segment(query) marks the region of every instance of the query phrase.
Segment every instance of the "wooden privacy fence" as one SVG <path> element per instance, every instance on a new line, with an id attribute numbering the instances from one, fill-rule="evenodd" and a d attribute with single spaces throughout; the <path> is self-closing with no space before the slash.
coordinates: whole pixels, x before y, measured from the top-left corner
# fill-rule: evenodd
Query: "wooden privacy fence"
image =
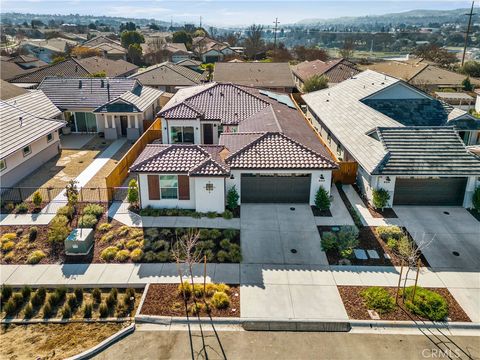
<path id="1" fill-rule="evenodd" d="M 354 162 L 349 162 L 337 161 L 339 168 L 333 171 L 332 176 L 333 174 L 333 182 L 340 182 L 343 184 L 351 184 L 355 183 L 358 167 L 358 163 Z"/>
<path id="2" fill-rule="evenodd" d="M 113 170 L 106 176 L 106 184 L 108 189 L 119 187 L 121 186 L 127 177 L 129 168 L 148 144 L 157 139 L 161 139 L 162 134 L 161 129 L 161 122 L 160 118 L 157 118 L 128 151 L 117 164 Z M 109 192 L 109 200 L 112 200 L 114 194 Z"/>

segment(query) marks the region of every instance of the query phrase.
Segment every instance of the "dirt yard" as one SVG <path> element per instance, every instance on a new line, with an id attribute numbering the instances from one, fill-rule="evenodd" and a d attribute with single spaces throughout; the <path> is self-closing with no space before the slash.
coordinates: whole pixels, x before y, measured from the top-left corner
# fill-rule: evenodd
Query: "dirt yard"
<path id="1" fill-rule="evenodd" d="M 13 325 L 6 327 L 2 327 L 0 338 L 0 359 L 63 359 L 82 352 L 94 346 L 130 324 L 126 323 L 93 323 L 89 324 L 79 323 L 71 323 L 69 324 L 35 324 L 19 326 Z"/>

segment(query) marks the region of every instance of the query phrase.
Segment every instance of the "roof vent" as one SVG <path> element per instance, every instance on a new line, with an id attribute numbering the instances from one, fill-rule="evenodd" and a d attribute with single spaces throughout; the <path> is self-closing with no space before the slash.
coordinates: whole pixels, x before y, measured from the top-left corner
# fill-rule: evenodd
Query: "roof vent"
<path id="1" fill-rule="evenodd" d="M 104 88 L 104 81 L 102 78 L 101 83 L 101 88 Z"/>
<path id="2" fill-rule="evenodd" d="M 79 83 L 78 88 L 81 89 L 82 87 L 82 80 L 79 80 Z"/>
<path id="3" fill-rule="evenodd" d="M 223 98 L 224 94 L 223 91 L 222 93 L 221 91 L 220 94 Z"/>
<path id="4" fill-rule="evenodd" d="M 21 115 L 19 118 L 20 124 L 20 128 L 23 124 L 23 118 Z"/>
<path id="5" fill-rule="evenodd" d="M 78 65 L 76 65 L 75 68 L 75 72 L 78 72 Z"/>

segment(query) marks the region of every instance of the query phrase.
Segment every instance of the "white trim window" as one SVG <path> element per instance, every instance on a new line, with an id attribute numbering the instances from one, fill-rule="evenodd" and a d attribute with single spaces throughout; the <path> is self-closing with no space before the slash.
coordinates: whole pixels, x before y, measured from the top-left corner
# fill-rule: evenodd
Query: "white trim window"
<path id="1" fill-rule="evenodd" d="M 160 193 L 161 199 L 178 199 L 178 176 L 176 175 L 160 175 L 160 179 L 159 183 L 160 187 Z"/>
<path id="2" fill-rule="evenodd" d="M 29 145 L 25 147 L 22 150 L 23 156 L 25 157 L 31 154 L 32 150 L 31 151 L 31 146 Z"/>
<path id="3" fill-rule="evenodd" d="M 47 135 L 47 143 L 52 141 L 54 137 L 54 133 L 53 132 L 48 134 Z"/>
<path id="4" fill-rule="evenodd" d="M 172 144 L 179 143 L 189 143 L 193 144 L 194 142 L 194 127 L 192 126 L 171 126 L 170 128 L 171 142 Z"/>
<path id="5" fill-rule="evenodd" d="M 0 171 L 1 171 L 5 170 L 7 166 L 6 164 L 6 160 L 4 159 L 0 159 Z"/>

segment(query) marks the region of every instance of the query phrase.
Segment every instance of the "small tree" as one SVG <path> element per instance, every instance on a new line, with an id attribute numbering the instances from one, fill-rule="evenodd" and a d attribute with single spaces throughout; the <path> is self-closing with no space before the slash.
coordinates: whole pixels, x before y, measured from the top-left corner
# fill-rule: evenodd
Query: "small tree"
<path id="1" fill-rule="evenodd" d="M 390 195 L 388 191 L 382 188 L 378 188 L 373 190 L 373 204 L 376 209 L 380 209 L 384 210 L 384 209 L 387 205 L 390 198 Z"/>
<path id="2" fill-rule="evenodd" d="M 480 212 L 480 186 L 478 186 L 474 191 L 472 200 L 473 208 L 478 212 Z"/>
<path id="3" fill-rule="evenodd" d="M 339 253 L 342 258 L 351 258 L 353 254 L 353 249 L 357 246 L 359 242 L 358 238 L 359 236 L 359 232 L 356 226 L 342 226 L 337 236 L 338 238 L 337 246 Z"/>
<path id="4" fill-rule="evenodd" d="M 48 232 L 48 240 L 52 247 L 52 251 L 55 255 L 58 251 L 59 244 L 63 243 L 68 236 L 71 230 L 68 225 L 68 219 L 64 216 L 58 215 L 50 222 Z"/>
<path id="5" fill-rule="evenodd" d="M 77 187 L 77 183 L 79 183 L 75 180 L 70 180 L 65 189 L 65 196 L 67 197 L 67 201 L 69 206 L 75 207 L 78 202 L 78 199 L 79 191 Z"/>
<path id="6" fill-rule="evenodd" d="M 314 75 L 308 79 L 304 82 L 303 89 L 304 92 L 307 93 L 327 88 L 328 86 L 328 80 L 325 76 L 321 75 Z"/>
<path id="7" fill-rule="evenodd" d="M 329 196 L 327 191 L 321 186 L 320 186 L 317 191 L 315 197 L 315 206 L 320 210 L 324 211 L 329 210 L 331 204 Z"/>
<path id="8" fill-rule="evenodd" d="M 137 181 L 135 179 L 131 179 L 128 185 L 128 189 L 127 200 L 130 204 L 130 206 L 135 207 L 138 205 L 139 196 L 138 185 Z"/>
<path id="9" fill-rule="evenodd" d="M 39 208 L 41 206 L 43 199 L 39 191 L 36 191 L 33 195 L 32 200 L 36 208 Z"/>
<path id="10" fill-rule="evenodd" d="M 471 82 L 469 76 L 462 81 L 462 84 L 463 90 L 468 91 L 473 91 L 473 86 Z"/>
<path id="11" fill-rule="evenodd" d="M 227 207 L 232 211 L 234 211 L 238 206 L 239 195 L 236 189 L 235 185 L 228 190 L 227 195 Z"/>

